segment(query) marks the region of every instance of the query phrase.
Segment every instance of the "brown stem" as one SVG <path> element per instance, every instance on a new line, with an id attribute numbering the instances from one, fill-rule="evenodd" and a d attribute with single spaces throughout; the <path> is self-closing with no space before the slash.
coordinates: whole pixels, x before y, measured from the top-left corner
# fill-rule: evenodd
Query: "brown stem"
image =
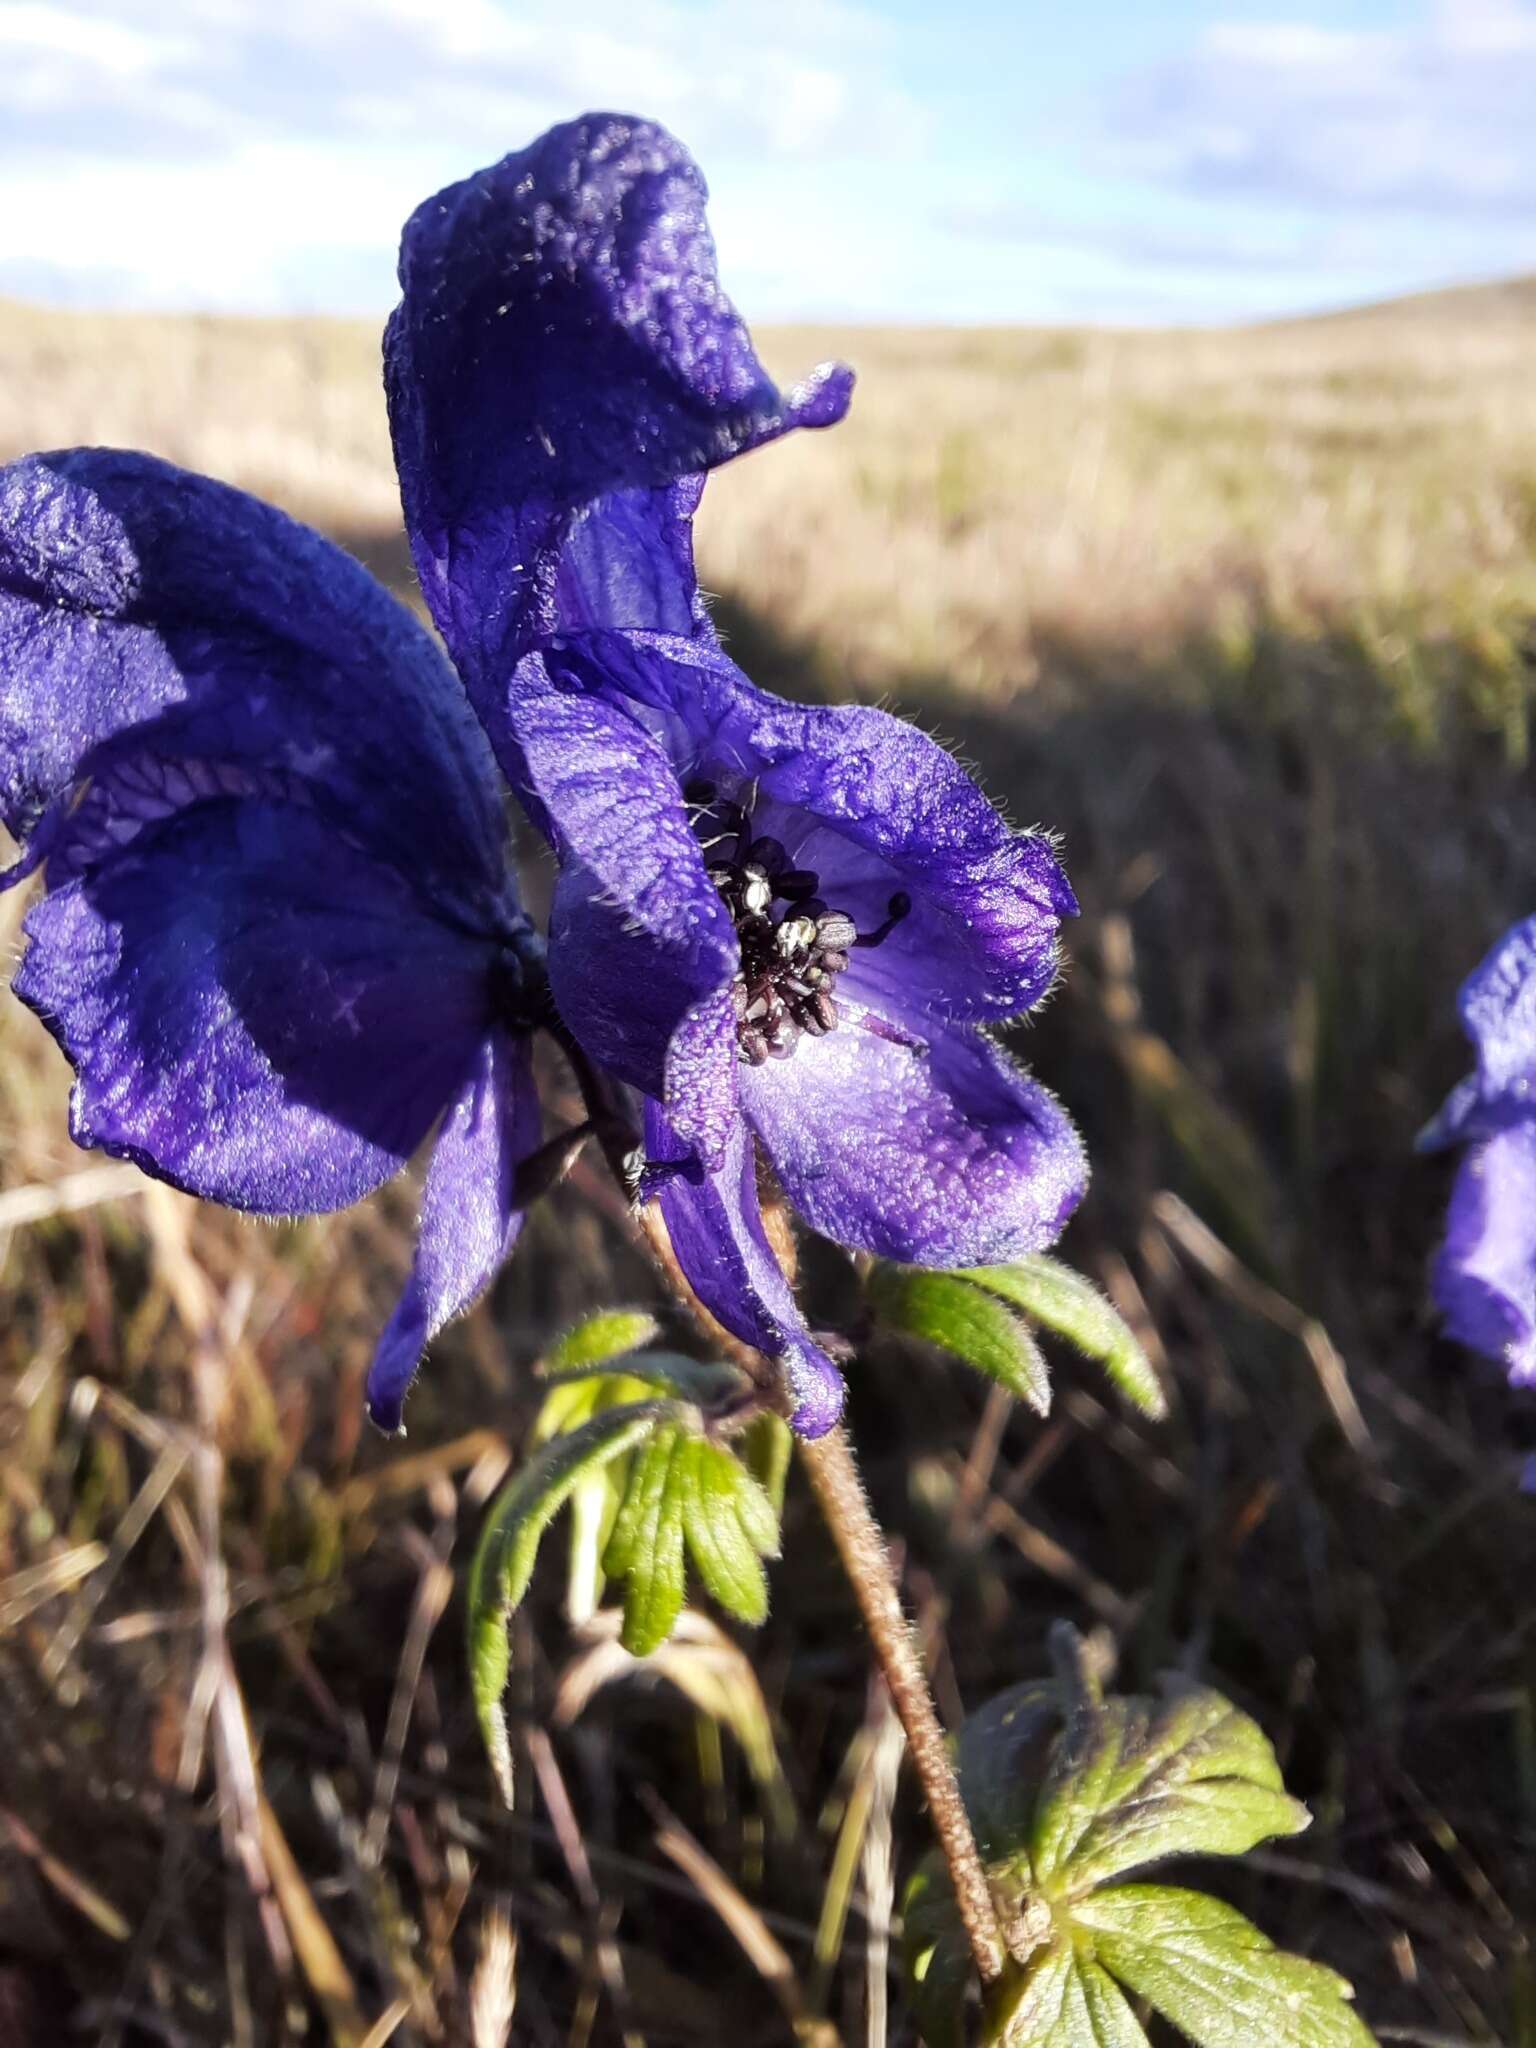
<path id="1" fill-rule="evenodd" d="M 984 1984 L 997 1980 L 1003 1968 L 1003 1943 L 989 1887 L 912 1630 L 901 1604 L 885 1540 L 871 1510 L 846 1432 L 839 1426 L 818 1441 L 798 1443 L 801 1457 L 861 1611 L 927 1799 L 931 1820 L 950 1873 L 957 1904 Z"/>
<path id="2" fill-rule="evenodd" d="M 1004 1948 L 991 1895 L 912 1629 L 903 1610 L 885 1539 L 871 1511 L 847 1433 L 840 1426 L 815 1442 L 799 1441 L 799 1452 L 864 1620 L 926 1795 L 931 1817 L 982 1982 L 989 1985 L 1002 1974 Z M 713 1343 L 747 1372 L 760 1392 L 769 1392 L 780 1413 L 789 1413 L 790 1396 L 774 1363 L 724 1330 L 699 1301 L 678 1262 L 658 1206 L 650 1204 L 637 1222 L 669 1289 Z M 794 1276 L 794 1246 L 781 1205 L 764 1203 L 764 1222 L 788 1276 Z"/>

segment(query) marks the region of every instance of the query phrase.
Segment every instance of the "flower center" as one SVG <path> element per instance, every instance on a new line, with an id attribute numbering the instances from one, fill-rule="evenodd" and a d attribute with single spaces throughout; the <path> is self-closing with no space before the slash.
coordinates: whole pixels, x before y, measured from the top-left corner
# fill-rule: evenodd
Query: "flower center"
<path id="1" fill-rule="evenodd" d="M 684 791 L 686 802 L 695 807 L 694 828 L 708 861 L 708 872 L 733 916 L 742 962 L 731 988 L 740 1062 L 754 1066 L 790 1057 L 803 1034 L 820 1037 L 836 1029 L 840 1013 L 833 991 L 854 947 L 877 947 L 912 909 L 909 896 L 899 891 L 889 899 L 887 918 L 873 931 L 860 934 L 852 917 L 823 901 L 819 874 L 793 864 L 782 842 L 754 832 L 750 809 L 719 796 L 713 783 L 695 782 Z"/>

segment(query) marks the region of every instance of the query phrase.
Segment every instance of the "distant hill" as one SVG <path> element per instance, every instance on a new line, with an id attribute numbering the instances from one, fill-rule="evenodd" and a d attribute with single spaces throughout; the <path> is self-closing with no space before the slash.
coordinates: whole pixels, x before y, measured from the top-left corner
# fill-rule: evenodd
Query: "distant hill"
<path id="1" fill-rule="evenodd" d="M 874 694 L 916 671 L 983 694 L 1013 690 L 1070 649 L 1115 671 L 1210 640 L 1223 664 L 1254 660 L 1275 617 L 1292 633 L 1343 634 L 1373 647 L 1385 685 L 1423 723 L 1438 687 L 1410 646 L 1476 641 L 1497 718 L 1536 599 L 1536 277 L 1427 293 L 1308 319 L 1222 330 L 805 326 L 764 329 L 758 337 L 771 370 L 786 380 L 831 355 L 852 361 L 860 383 L 847 424 L 729 466 L 711 484 L 699 526 L 704 577 L 717 592 L 747 592 L 784 633 L 815 647 Z M 142 447 L 268 496 L 335 532 L 371 560 L 393 546 L 407 587 L 374 321 L 66 312 L 0 302 L 0 457 L 84 441 Z"/>
<path id="2" fill-rule="evenodd" d="M 1480 319 L 1521 320 L 1536 318 L 1536 273 L 1511 278 L 1444 287 L 1367 302 L 1357 306 L 1298 316 L 1269 324 L 1275 326 L 1330 323 L 1363 319 L 1429 319 L 1457 322 Z"/>

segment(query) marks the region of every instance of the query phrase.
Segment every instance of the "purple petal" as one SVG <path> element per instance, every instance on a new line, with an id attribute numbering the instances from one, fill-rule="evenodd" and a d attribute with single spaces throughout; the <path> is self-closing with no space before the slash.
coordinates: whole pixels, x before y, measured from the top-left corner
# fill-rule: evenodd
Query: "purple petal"
<path id="1" fill-rule="evenodd" d="M 925 1046 L 884 1034 L 893 1028 L 848 1007 L 838 1027 L 824 1038 L 801 1037 L 791 1058 L 742 1072 L 742 1106 L 792 1204 L 813 1228 L 838 1243 L 892 1259 L 934 1267 L 999 1264 L 1042 1249 L 1056 1240 L 1087 1186 L 1087 1163 L 1078 1135 L 1060 1105 L 977 1030 L 944 1026 Z"/>
<path id="2" fill-rule="evenodd" d="M 698 487 L 669 488 L 797 426 L 828 426 L 847 410 L 852 374 L 827 366 L 799 389 L 781 395 L 761 367 L 744 326 L 720 288 L 704 213 L 705 185 L 689 156 L 664 130 L 629 117 L 593 114 L 551 130 L 533 145 L 425 202 L 405 227 L 400 258 L 401 301 L 385 333 L 386 386 L 407 524 L 426 600 L 477 702 L 494 696 L 522 651 L 564 625 L 652 626 L 686 634 L 707 631 L 694 582 L 688 524 Z"/>
<path id="3" fill-rule="evenodd" d="M 496 948 L 436 921 L 406 882 L 296 805 L 228 799 L 204 802 L 139 830 L 116 855 L 42 898 L 25 921 L 30 945 L 13 986 L 59 1041 L 76 1072 L 71 1131 L 81 1146 L 99 1146 L 190 1192 L 258 1213 L 316 1213 L 350 1204 L 400 1169 L 443 1107 L 489 1021 L 489 979 Z"/>
<path id="4" fill-rule="evenodd" d="M 0 815 L 19 838 L 115 750 L 206 763 L 278 780 L 300 778 L 351 837 L 396 860 L 406 848 L 412 870 L 445 891 L 498 898 L 504 893 L 504 826 L 494 762 L 457 681 L 426 631 L 356 562 L 318 535 L 250 496 L 143 455 L 88 448 L 26 459 L 0 471 Z"/>
<path id="5" fill-rule="evenodd" d="M 791 1420 L 797 1433 L 809 1439 L 823 1435 L 840 1419 L 844 1398 L 843 1380 L 830 1359 L 810 1339 L 792 1291 L 766 1237 L 757 1191 L 755 1155 L 751 1140 L 738 1119 L 734 1125 L 719 1169 L 691 1178 L 680 1172 L 663 1183 L 658 1199 L 679 1264 L 704 1306 L 731 1334 L 782 1363 L 795 1404 Z M 665 1116 L 654 1104 L 646 1105 L 646 1152 L 654 1163 L 686 1160 L 691 1148 L 669 1129 Z"/>
<path id="6" fill-rule="evenodd" d="M 1059 922 L 1077 911 L 1076 901 L 1048 837 L 1012 829 L 954 757 L 919 729 L 872 706 L 796 706 L 757 689 L 717 650 L 664 636 L 588 634 L 563 642 L 547 655 L 550 669 L 566 687 L 637 711 L 668 750 L 679 779 L 709 778 L 743 801 L 753 795 L 756 828 L 783 841 L 796 863 L 819 874 L 821 896 L 869 932 L 885 921 L 893 894 L 907 895 L 912 909 L 879 947 L 856 951 L 846 988 L 867 1003 L 922 1007 L 941 1017 L 976 1019 L 1010 1017 L 1038 1002 L 1056 977 Z"/>
<path id="7" fill-rule="evenodd" d="M 1536 1385 L 1536 1124 L 1527 1121 L 1499 1131 L 1470 1148 L 1458 1174 L 1450 1205 L 1446 1240 L 1434 1267 L 1433 1289 L 1452 1337 L 1504 1365 L 1514 1385 Z"/>
<path id="8" fill-rule="evenodd" d="M 401 1432 L 404 1400 L 425 1347 L 446 1323 L 472 1305 L 494 1277 L 511 1250 L 524 1217 L 516 1199 L 517 1168 L 539 1146 L 541 1122 L 527 1039 L 496 1029 L 481 1045 L 471 1073 L 445 1114 L 425 1182 L 416 1251 L 410 1278 L 381 1338 L 368 1379 L 367 1396 L 370 1418 L 387 1433 Z"/>
<path id="9" fill-rule="evenodd" d="M 556 1006 L 589 1055 L 631 1085 L 675 1104 L 679 1128 L 708 1160 L 717 1157 L 735 1107 L 735 1044 L 725 995 L 739 956 L 730 916 L 708 876 L 670 762 L 662 747 L 626 712 L 602 701 L 560 691 L 549 683 L 538 656 L 520 665 L 517 722 L 519 789 L 545 823 L 562 863 L 551 916 L 550 978 Z"/>
<path id="10" fill-rule="evenodd" d="M 1417 1142 L 1424 1152 L 1489 1133 L 1536 1112 L 1536 920 L 1533 916 L 1513 926 L 1464 982 L 1457 1001 L 1463 1025 L 1477 1055 L 1476 1074 L 1459 1084 Z"/>

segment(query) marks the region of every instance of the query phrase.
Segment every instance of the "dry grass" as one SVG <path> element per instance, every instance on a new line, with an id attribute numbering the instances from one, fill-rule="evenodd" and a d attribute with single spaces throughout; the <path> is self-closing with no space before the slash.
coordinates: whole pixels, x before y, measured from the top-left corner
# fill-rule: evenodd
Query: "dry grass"
<path id="1" fill-rule="evenodd" d="M 741 658 L 777 687 L 889 694 L 958 742 L 1017 813 L 1061 825 L 1085 908 L 1068 985 L 1027 1043 L 1090 1130 L 1099 1182 L 1069 1247 L 1156 1337 L 1177 1398 L 1168 1426 L 1129 1425 L 1066 1363 L 1055 1417 L 1042 1427 L 919 1358 L 867 1360 L 854 1414 L 883 1514 L 899 1531 L 946 1713 L 1037 1667 L 1049 1616 L 1111 1620 L 1128 1682 L 1174 1663 L 1210 1676 L 1264 1718 L 1319 1818 L 1311 1836 L 1238 1880 L 1238 1896 L 1281 1937 L 1347 1969 L 1386 2039 L 1536 2044 L 1536 1659 L 1532 1505 L 1513 1490 L 1530 1413 L 1435 1335 L 1422 1288 L 1446 1176 L 1410 1158 L 1411 1133 L 1461 1067 L 1450 993 L 1501 924 L 1536 898 L 1526 763 L 1536 477 L 1532 295 L 1511 291 L 1238 335 L 884 333 L 771 336 L 776 366 L 846 352 L 864 377 L 850 424 L 738 465 L 710 487 L 702 557 Z M 408 1189 L 347 1218 L 274 1231 L 74 1174 L 59 1060 L 15 1004 L 0 1015 L 0 1275 L 0 2038 L 189 2042 L 737 2042 L 864 2038 L 887 1921 L 886 1845 L 905 1871 L 924 1837 L 908 1788 L 862 1848 L 837 1832 L 868 1800 L 873 1718 L 847 1602 L 804 1499 L 794 1498 L 773 1619 L 751 1652 L 778 1738 L 781 1778 L 659 1682 L 610 1686 L 533 1750 L 523 1811 L 499 1816 L 471 1733 L 446 1582 L 530 1413 L 526 1368 L 551 1330 L 605 1293 L 646 1289 L 588 1180 L 559 1198 L 489 1305 L 440 1345 L 405 1450 L 359 1439 L 358 1380 L 408 1253 Z M 91 438 L 142 444 L 278 496 L 404 579 L 371 332 L 352 327 L 80 318 L 0 311 L 0 453 Z M 517 1710 L 533 1730 L 585 1686 L 596 1640 L 566 1631 L 550 1572 L 519 1649 Z"/>

